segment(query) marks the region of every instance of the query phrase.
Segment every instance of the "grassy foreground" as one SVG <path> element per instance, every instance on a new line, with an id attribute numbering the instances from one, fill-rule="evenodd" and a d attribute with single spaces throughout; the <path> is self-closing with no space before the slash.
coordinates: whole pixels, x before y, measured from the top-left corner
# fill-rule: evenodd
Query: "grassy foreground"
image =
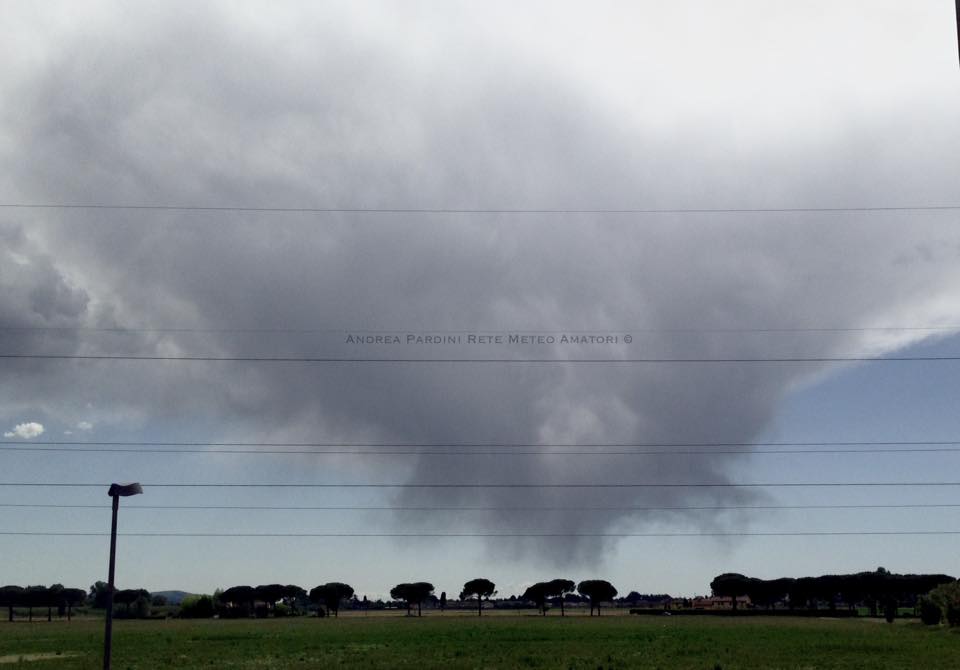
<path id="1" fill-rule="evenodd" d="M 960 635 L 948 629 L 928 629 L 917 623 L 888 624 L 862 620 L 750 619 L 606 616 L 601 618 L 522 615 L 475 617 L 433 615 L 420 618 L 347 616 L 334 619 L 116 621 L 113 665 L 116 670 L 166 668 L 431 668 L 638 668 L 752 669 L 757 668 L 960 668 Z M 51 668 L 97 668 L 101 666 L 102 621 L 0 623 L 0 670 L 8 667 Z"/>

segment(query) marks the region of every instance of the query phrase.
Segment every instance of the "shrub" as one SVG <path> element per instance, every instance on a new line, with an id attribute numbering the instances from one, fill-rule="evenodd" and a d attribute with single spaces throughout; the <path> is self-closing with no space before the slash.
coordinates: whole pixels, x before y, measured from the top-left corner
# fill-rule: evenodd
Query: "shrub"
<path id="1" fill-rule="evenodd" d="M 133 617 L 140 619 L 145 619 L 150 617 L 151 613 L 151 601 L 147 596 L 141 595 L 133 603 L 132 607 Z"/>
<path id="2" fill-rule="evenodd" d="M 897 606 L 898 604 L 896 600 L 892 598 L 887 598 L 884 602 L 884 618 L 889 623 L 893 623 L 897 613 Z"/>
<path id="3" fill-rule="evenodd" d="M 956 626 L 960 625 L 960 582 L 954 582 L 943 584 L 929 592 L 927 598 L 937 605 L 950 626 Z"/>
<path id="4" fill-rule="evenodd" d="M 920 617 L 923 623 L 927 625 L 939 625 L 943 617 L 943 612 L 938 604 L 928 597 L 923 597 L 920 603 Z"/>
<path id="5" fill-rule="evenodd" d="M 207 595 L 189 596 L 185 598 L 181 604 L 179 616 L 182 618 L 210 618 L 214 616 L 215 612 L 215 604 L 212 597 Z"/>
<path id="6" fill-rule="evenodd" d="M 122 606 L 115 605 L 113 617 L 117 619 L 146 619 L 150 617 L 151 613 L 151 603 L 149 598 L 141 595 L 131 602 Z"/>
<path id="7" fill-rule="evenodd" d="M 221 618 L 249 618 L 253 613 L 249 604 L 244 603 L 234 607 L 220 606 L 219 613 Z"/>
<path id="8" fill-rule="evenodd" d="M 960 603 L 954 601 L 948 602 L 948 604 L 945 613 L 945 617 L 949 626 L 956 626 L 960 625 Z"/>

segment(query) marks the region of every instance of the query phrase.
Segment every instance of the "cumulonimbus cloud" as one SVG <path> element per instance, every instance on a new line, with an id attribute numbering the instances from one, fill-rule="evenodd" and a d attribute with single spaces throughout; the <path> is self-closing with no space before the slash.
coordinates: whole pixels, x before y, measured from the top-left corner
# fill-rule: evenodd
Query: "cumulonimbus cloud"
<path id="1" fill-rule="evenodd" d="M 308 16 L 289 40 L 250 25 L 240 40 L 216 9 L 210 16 L 185 32 L 175 12 L 116 31 L 75 32 L 3 86 L 3 99 L 17 100 L 20 113 L 4 112 L 3 171 L 16 194 L 42 201 L 220 205 L 547 209 L 876 204 L 949 200 L 960 178 L 955 158 L 941 147 L 960 142 L 955 118 L 921 102 L 943 94 L 922 89 L 906 104 L 880 98 L 868 119 L 861 118 L 861 101 L 840 96 L 824 116 L 785 104 L 776 115 L 747 99 L 784 89 L 758 70 L 708 111 L 686 107 L 683 94 L 700 95 L 696 80 L 670 81 L 638 69 L 652 94 L 640 100 L 623 62 L 591 79 L 582 62 L 555 45 L 548 61 L 472 33 L 466 18 L 409 51 L 373 33 L 345 8 L 340 23 Z M 146 355 L 410 357 L 440 355 L 420 344 L 354 345 L 336 331 L 616 333 L 618 342 L 589 349 L 557 343 L 443 344 L 442 358 L 743 358 L 883 353 L 918 342 L 931 333 L 857 330 L 875 325 L 956 323 L 960 307 L 960 237 L 948 213 L 907 221 L 904 214 L 722 213 L 688 215 L 261 213 L 41 210 L 1 216 L 4 250 L 18 258 L 14 272 L 0 270 L 0 342 L 5 350 Z M 9 411 L 79 412 L 90 398 L 114 412 L 115 426 L 178 425 L 202 440 L 243 433 L 248 439 L 425 444 L 450 451 L 472 443 L 522 451 L 517 445 L 748 443 L 766 430 L 790 389 L 832 369 L 825 362 L 801 365 L 317 364 L 137 364 L 99 373 L 54 362 L 9 362 L 0 398 Z M 750 498 L 735 489 L 578 491 L 519 489 L 408 490 L 394 499 L 410 505 L 497 507 L 472 516 L 483 529 L 576 533 L 680 521 L 710 526 L 717 518 L 626 508 L 738 503 Z M 743 461 L 709 457 L 530 455 L 425 456 L 349 464 L 349 477 L 413 483 L 730 482 Z M 505 508 L 607 507 L 589 514 L 551 511 L 520 515 Z M 433 530 L 463 523 L 437 513 L 408 522 Z M 593 551 L 594 541 L 569 542 L 566 557 Z M 21 328 L 51 326 L 42 338 Z M 882 140 L 910 135 L 911 146 Z"/>

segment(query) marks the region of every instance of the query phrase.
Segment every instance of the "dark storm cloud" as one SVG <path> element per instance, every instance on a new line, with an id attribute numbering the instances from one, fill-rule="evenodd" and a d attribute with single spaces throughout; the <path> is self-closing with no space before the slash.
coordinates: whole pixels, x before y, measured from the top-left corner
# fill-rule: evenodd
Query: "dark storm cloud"
<path id="1" fill-rule="evenodd" d="M 958 244 L 944 215 L 909 222 L 899 215 L 737 215 L 682 217 L 346 215 L 32 210 L 26 215 L 3 213 L 0 326 L 185 327 L 219 332 L 117 334 L 92 332 L 31 336 L 6 331 L 4 342 L 38 351 L 160 354 L 557 357 L 711 357 L 816 356 L 887 351 L 917 336 L 885 333 L 731 334 L 700 329 L 955 323 L 960 300 L 956 255 L 904 265 L 918 228 Z M 863 138 L 877 139 L 850 105 L 813 140 L 723 137 L 723 118 L 664 130 L 623 115 L 583 85 L 478 34 L 463 43 L 464 26 L 419 45 L 385 37 L 347 9 L 305 14 L 295 28 L 270 28 L 216 10 L 191 9 L 187 18 L 175 10 L 100 16 L 70 32 L 5 87 L 5 98 L 18 100 L 3 112 L 8 201 L 372 207 L 614 207 L 866 203 L 908 200 L 920 177 L 900 178 L 890 164 L 905 159 L 900 148 L 886 156 Z M 825 371 L 818 365 L 699 366 L 126 364 L 114 367 L 16 363 L 17 388 L 2 386 L 6 425 L 26 411 L 71 418 L 90 402 L 119 430 L 196 425 L 195 439 L 390 441 L 404 443 L 629 443 L 747 442 L 762 434 L 789 389 Z M 531 483 L 737 480 L 739 459 L 531 456 L 430 458 L 353 469 L 354 480 Z M 346 345 L 342 334 L 230 332 L 256 328 L 379 330 L 516 330 L 633 333 L 634 343 L 591 348 L 554 346 L 439 347 Z M 409 492 L 403 502 L 511 505 L 723 503 L 748 499 L 734 490 L 582 492 L 548 490 Z M 663 520 L 663 515 L 528 517 L 491 513 L 491 528 L 578 532 Z M 957 174 L 930 132 L 906 156 L 932 174 Z M 921 110 L 894 130 L 924 121 L 954 141 L 958 132 L 943 114 Z M 946 199 L 940 176 L 926 182 L 930 200 Z"/>

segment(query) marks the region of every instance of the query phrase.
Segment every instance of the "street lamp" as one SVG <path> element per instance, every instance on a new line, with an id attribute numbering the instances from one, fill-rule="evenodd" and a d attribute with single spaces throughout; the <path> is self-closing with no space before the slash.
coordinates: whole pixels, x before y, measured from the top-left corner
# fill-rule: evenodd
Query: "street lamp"
<path id="1" fill-rule="evenodd" d="M 108 579 L 108 585 L 103 666 L 104 670 L 109 670 L 111 663 L 111 648 L 114 590 L 115 560 L 119 498 L 131 496 L 143 493 L 142 486 L 138 483 L 119 484 L 115 483 L 109 487 L 108 494 L 112 499 L 112 516 Z"/>

